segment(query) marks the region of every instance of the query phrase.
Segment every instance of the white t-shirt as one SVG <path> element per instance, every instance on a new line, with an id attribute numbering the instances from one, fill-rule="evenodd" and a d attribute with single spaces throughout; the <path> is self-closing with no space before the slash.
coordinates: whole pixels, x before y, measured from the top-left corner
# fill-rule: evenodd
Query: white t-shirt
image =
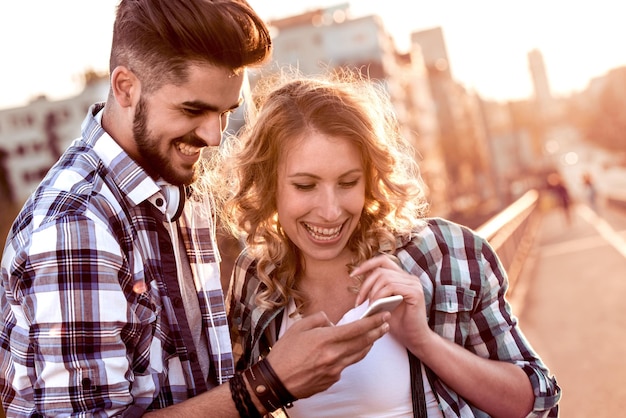
<path id="1" fill-rule="evenodd" d="M 390 417 L 413 417 L 409 360 L 406 348 L 387 333 L 375 343 L 365 358 L 359 362 L 349 366 L 342 372 L 341 379 L 327 390 L 307 398 L 296 401 L 287 412 L 291 418 L 306 417 L 375 417 L 379 418 Z M 441 417 L 441 411 L 429 385 L 422 366 L 422 371 L 429 417 Z M 345 324 L 357 320 L 370 304 L 366 302 L 347 312 L 337 325 Z M 288 313 L 283 316 L 279 337 L 299 318 L 288 315 L 296 310 L 292 300 L 288 308 Z"/>

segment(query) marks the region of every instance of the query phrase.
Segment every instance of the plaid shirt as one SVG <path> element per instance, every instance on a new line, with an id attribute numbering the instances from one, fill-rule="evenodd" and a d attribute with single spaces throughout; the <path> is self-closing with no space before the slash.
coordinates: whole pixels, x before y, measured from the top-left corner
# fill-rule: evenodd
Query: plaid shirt
<path id="1" fill-rule="evenodd" d="M 529 377 L 535 396 L 533 411 L 528 417 L 557 417 L 561 391 L 553 377 L 520 331 L 505 296 L 508 285 L 506 274 L 493 250 L 488 243 L 467 228 L 442 219 L 427 219 L 424 227 L 417 229 L 411 239 L 400 240 L 401 246 L 396 253 L 404 269 L 419 279 L 423 287 L 430 327 L 443 337 L 482 357 L 509 362 L 520 366 Z M 256 277 L 256 262 L 244 253 L 237 261 L 227 301 L 233 344 L 238 369 L 246 367 L 267 352 L 276 339 L 276 334 L 282 315 L 282 309 L 268 310 L 255 306 L 255 296 L 264 286 Z M 486 413 L 469 404 L 442 381 L 434 375 L 433 388 L 444 417 L 489 417 Z"/>
<path id="2" fill-rule="evenodd" d="M 7 416 L 59 415 L 88 416 L 139 416 L 146 410 L 159 409 L 182 401 L 209 389 L 206 378 L 201 372 L 178 284 L 175 251 L 164 221 L 163 195 L 154 181 L 119 146 L 102 128 L 94 115 L 102 108 L 101 104 L 92 107 L 82 126 L 82 138 L 75 140 L 26 203 L 10 231 L 2 259 L 1 272 L 3 290 L 0 294 L 0 393 Z M 212 376 L 221 374 L 223 381 L 232 376 L 233 366 L 231 349 L 212 231 L 212 220 L 206 202 L 194 201 L 192 196 L 186 203 L 184 213 L 177 222 L 187 254 L 196 285 L 204 329 L 210 354 Z"/>

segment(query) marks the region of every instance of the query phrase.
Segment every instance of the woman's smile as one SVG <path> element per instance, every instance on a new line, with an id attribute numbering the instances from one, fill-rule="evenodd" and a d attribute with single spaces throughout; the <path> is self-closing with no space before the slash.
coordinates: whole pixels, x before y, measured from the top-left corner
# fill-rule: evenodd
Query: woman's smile
<path id="1" fill-rule="evenodd" d="M 340 238 L 343 224 L 335 227 L 321 227 L 310 224 L 305 222 L 301 222 L 307 232 L 311 236 L 313 240 L 318 241 L 330 242 Z"/>

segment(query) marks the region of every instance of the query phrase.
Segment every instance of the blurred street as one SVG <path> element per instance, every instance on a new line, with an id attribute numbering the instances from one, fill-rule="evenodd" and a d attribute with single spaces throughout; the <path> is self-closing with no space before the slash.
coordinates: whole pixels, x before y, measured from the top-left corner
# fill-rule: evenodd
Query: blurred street
<path id="1" fill-rule="evenodd" d="M 562 389 L 561 416 L 565 418 L 610 418 L 623 416 L 626 409 L 626 308 L 624 301 L 626 294 L 626 210 L 601 205 L 597 214 L 584 204 L 578 204 L 573 208 L 571 225 L 567 223 L 563 213 L 557 207 L 544 214 L 537 242 L 518 285 L 510 298 L 523 330 L 556 377 Z"/>

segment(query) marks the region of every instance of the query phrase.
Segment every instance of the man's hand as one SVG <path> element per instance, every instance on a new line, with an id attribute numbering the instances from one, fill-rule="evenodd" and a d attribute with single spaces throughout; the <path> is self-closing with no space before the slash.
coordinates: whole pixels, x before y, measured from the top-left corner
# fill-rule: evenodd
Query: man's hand
<path id="1" fill-rule="evenodd" d="M 325 390 L 339 380 L 342 371 L 348 366 L 359 361 L 365 357 L 375 341 L 389 331 L 388 321 L 390 314 L 385 312 L 344 325 L 334 326 L 322 311 L 297 321 L 275 344 L 267 358 L 274 370 L 289 392 L 299 399 L 304 398 Z"/>

